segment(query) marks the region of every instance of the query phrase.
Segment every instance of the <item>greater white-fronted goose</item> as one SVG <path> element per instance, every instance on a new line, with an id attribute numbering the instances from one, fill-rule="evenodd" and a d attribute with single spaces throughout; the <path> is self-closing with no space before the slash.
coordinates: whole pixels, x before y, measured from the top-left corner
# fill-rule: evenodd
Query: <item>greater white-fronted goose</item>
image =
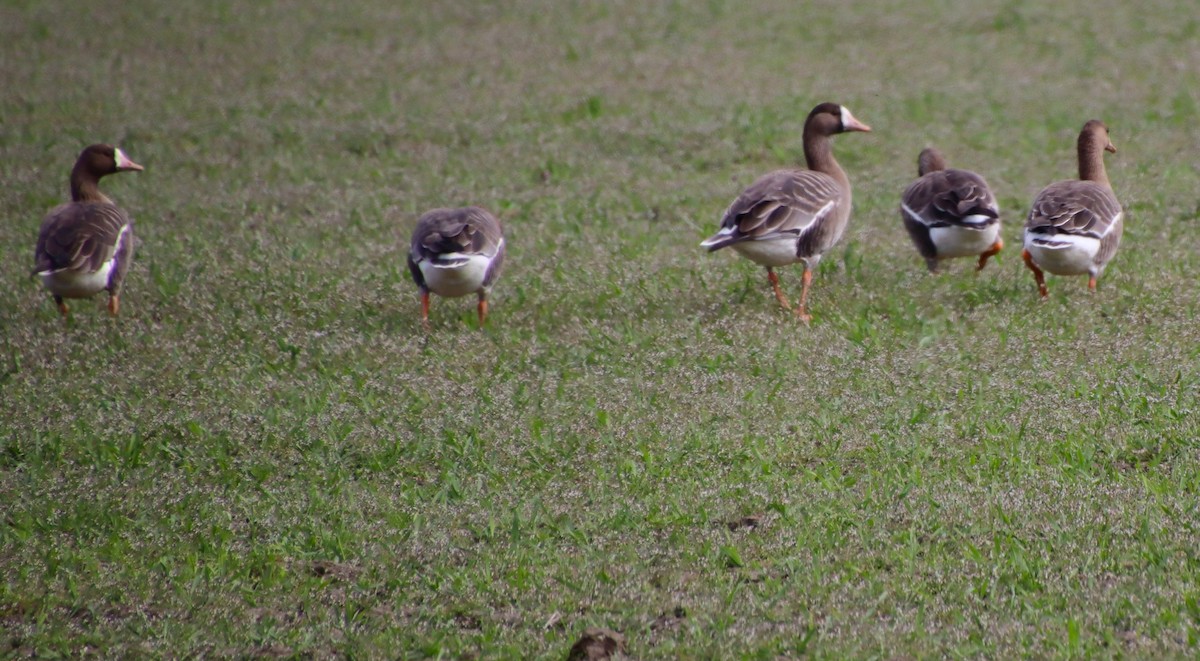
<path id="1" fill-rule="evenodd" d="M 769 281 L 781 306 L 792 309 L 781 290 L 774 267 L 802 262 L 804 266 L 799 306 L 795 309 L 796 316 L 806 322 L 811 319 L 806 306 L 812 274 L 823 254 L 841 238 L 849 219 L 852 197 L 849 179 L 832 154 L 831 136 L 848 131 L 870 132 L 870 127 L 856 120 L 847 108 L 833 103 L 823 103 L 813 109 L 806 120 L 803 133 L 804 154 L 808 168 L 779 170 L 764 175 L 747 188 L 726 210 L 719 231 L 700 245 L 711 252 L 729 246 L 745 257 L 766 267 Z"/>
<path id="2" fill-rule="evenodd" d="M 939 150 L 931 147 L 921 151 L 918 160 L 918 178 L 902 193 L 901 212 L 904 225 L 917 250 L 924 259 L 930 272 L 937 273 L 941 260 L 959 257 L 978 256 L 977 271 L 982 270 L 988 259 L 1003 249 L 1003 242 L 999 235 L 1001 224 L 996 199 L 983 177 L 972 171 L 947 168 L 945 158 Z"/>
<path id="3" fill-rule="evenodd" d="M 1077 140 L 1079 179 L 1056 182 L 1046 187 L 1035 197 L 1025 226 L 1023 258 L 1027 266 L 1033 273 L 1041 296 L 1048 297 L 1043 271 L 1059 275 L 1089 275 L 1088 288 L 1095 292 L 1097 279 L 1117 250 L 1123 230 L 1123 210 L 1112 189 L 1105 169 L 1103 151 L 1117 152 L 1109 138 L 1107 127 L 1100 120 L 1090 120 L 1084 126 Z"/>
<path id="4" fill-rule="evenodd" d="M 458 297 L 473 293 L 478 294 L 478 316 L 481 326 L 486 319 L 488 308 L 487 297 L 500 272 L 505 253 L 505 242 L 501 222 L 492 214 L 478 206 L 450 209 L 434 209 L 421 216 L 413 233 L 408 260 L 410 272 L 421 293 L 421 307 L 422 322 L 427 324 L 430 304 L 430 292 L 446 297 Z"/>
<path id="5" fill-rule="evenodd" d="M 125 171 L 143 171 L 143 167 L 132 161 L 119 149 L 106 144 L 95 144 L 83 149 L 70 174 L 71 201 L 52 209 L 42 222 L 35 251 L 35 265 L 32 274 L 40 277 L 44 285 L 51 293 L 62 315 L 66 317 L 70 313 L 64 298 L 86 298 L 106 289 L 109 293 L 108 311 L 114 316 L 118 314 L 120 289 L 132 259 L 134 246 L 133 223 L 128 214 L 98 189 L 99 180 L 107 175 Z"/>

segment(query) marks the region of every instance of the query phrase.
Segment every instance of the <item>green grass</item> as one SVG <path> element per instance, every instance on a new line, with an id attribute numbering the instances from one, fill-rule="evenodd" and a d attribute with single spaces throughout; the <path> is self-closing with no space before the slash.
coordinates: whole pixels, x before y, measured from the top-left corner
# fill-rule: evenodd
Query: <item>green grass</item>
<path id="1" fill-rule="evenodd" d="M 561 657 L 590 625 L 621 631 L 636 658 L 1195 657 L 1200 637 L 1200 406 L 1197 264 L 1200 53 L 1191 3 L 925 2 L 542 2 L 180 3 L 5 2 L 0 7 L 0 213 L 0 495 L 0 656 Z M 856 187 L 853 224 L 816 274 L 808 328 L 778 310 L 761 269 L 730 254 L 700 251 L 728 202 L 758 174 L 797 161 L 804 115 L 826 99 L 844 104 L 876 131 L 837 138 L 834 149 Z M 29 273 L 39 218 L 64 197 L 70 163 L 86 143 L 116 142 L 147 171 L 106 178 L 104 188 L 135 216 L 141 243 L 115 322 L 98 299 L 77 303 L 67 325 Z M 1041 185 L 1074 175 L 1074 135 L 1088 118 L 1104 118 L 1120 151 L 1106 162 L 1128 216 L 1124 244 L 1092 297 L 1081 279 L 1053 278 L 1044 304 L 1018 257 L 1022 214 Z M 978 277 L 965 261 L 929 277 L 899 224 L 898 198 L 928 143 L 989 178 L 1003 206 L 1005 251 Z M 477 329 L 471 301 L 435 299 L 431 333 L 423 333 L 403 258 L 409 232 L 424 209 L 473 203 L 495 210 L 508 225 L 509 259 L 486 328 Z M 781 270 L 785 291 L 798 295 L 799 268 Z"/>

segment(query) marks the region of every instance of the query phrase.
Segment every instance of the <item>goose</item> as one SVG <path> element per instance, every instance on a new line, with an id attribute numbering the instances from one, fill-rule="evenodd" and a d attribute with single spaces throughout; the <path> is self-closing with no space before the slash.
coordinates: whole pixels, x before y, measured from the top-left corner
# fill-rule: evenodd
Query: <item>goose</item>
<path id="1" fill-rule="evenodd" d="M 108 310 L 113 317 L 118 314 L 121 285 L 132 261 L 134 245 L 133 222 L 126 212 L 98 189 L 99 180 L 106 175 L 128 171 L 143 171 L 143 167 L 130 159 L 121 149 L 105 144 L 92 144 L 81 152 L 71 172 L 70 181 L 71 201 L 56 207 L 47 214 L 41 225 L 35 251 L 35 265 L 30 275 L 37 275 L 52 295 L 62 316 L 66 318 L 70 314 L 65 298 L 88 298 L 106 289 L 109 293 Z"/>
<path id="2" fill-rule="evenodd" d="M 420 292 L 422 323 L 428 324 L 431 292 L 443 297 L 458 297 L 473 293 L 478 295 L 478 318 L 481 326 L 485 322 L 488 311 L 487 297 L 499 275 L 505 254 L 505 241 L 501 223 L 493 214 L 477 206 L 459 208 L 441 208 L 428 211 L 420 217 L 412 236 L 408 264 L 412 277 Z"/>
<path id="3" fill-rule="evenodd" d="M 792 309 L 781 289 L 773 268 L 803 262 L 802 286 L 799 305 L 795 309 L 796 317 L 805 322 L 812 320 L 807 308 L 807 298 L 813 271 L 826 251 L 838 242 L 847 226 L 851 208 L 851 187 L 847 176 L 833 156 L 830 137 L 843 132 L 870 132 L 870 127 L 856 119 L 846 107 L 832 103 L 823 103 L 813 108 L 806 120 L 803 132 L 804 153 L 808 169 L 787 169 L 774 171 L 762 176 L 742 192 L 725 211 L 719 231 L 699 244 L 710 252 L 730 246 L 741 255 L 766 268 L 769 282 L 780 305 L 786 310 Z"/>
<path id="4" fill-rule="evenodd" d="M 1086 123 L 1079 135 L 1077 145 L 1079 179 L 1053 183 L 1041 190 L 1034 199 L 1024 230 L 1024 247 L 1022 255 L 1026 265 L 1033 273 L 1042 299 L 1049 296 L 1043 272 L 1061 275 L 1089 275 L 1088 289 L 1095 292 L 1097 280 L 1117 250 L 1123 230 L 1123 210 L 1113 191 L 1105 170 L 1103 152 L 1116 152 L 1104 123 L 1094 119 Z"/>
<path id="5" fill-rule="evenodd" d="M 904 225 L 912 241 L 931 273 L 938 273 L 941 260 L 959 257 L 978 256 L 976 271 L 982 270 L 990 257 L 998 254 L 1003 247 L 1000 231 L 999 209 L 995 197 L 983 177 L 972 171 L 948 168 L 943 154 L 932 146 L 921 151 L 918 158 L 918 177 L 902 194 L 901 213 Z"/>

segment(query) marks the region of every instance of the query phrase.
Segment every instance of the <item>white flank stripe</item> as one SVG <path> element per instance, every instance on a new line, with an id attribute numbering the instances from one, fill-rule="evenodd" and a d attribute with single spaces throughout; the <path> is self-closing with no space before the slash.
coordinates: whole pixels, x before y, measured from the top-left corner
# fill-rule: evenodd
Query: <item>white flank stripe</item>
<path id="1" fill-rule="evenodd" d="M 1123 217 L 1123 211 L 1116 214 L 1110 222 L 1110 223 L 1103 233 L 1101 233 L 1101 237 L 1107 236 L 1121 221 Z"/>
<path id="2" fill-rule="evenodd" d="M 832 210 L 836 203 L 836 200 L 832 200 L 827 203 L 820 209 L 814 214 L 813 219 L 814 223 L 819 221 L 823 217 Z"/>
<path id="3" fill-rule="evenodd" d="M 928 227 L 932 224 L 929 221 L 902 202 L 901 206 L 905 213 L 910 217 Z"/>

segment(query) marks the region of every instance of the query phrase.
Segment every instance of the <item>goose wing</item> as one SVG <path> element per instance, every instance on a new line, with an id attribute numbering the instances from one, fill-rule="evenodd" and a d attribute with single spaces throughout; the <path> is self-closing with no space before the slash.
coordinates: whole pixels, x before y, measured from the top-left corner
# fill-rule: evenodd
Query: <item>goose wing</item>
<path id="1" fill-rule="evenodd" d="M 132 224 L 127 214 L 113 203 L 71 202 L 59 206 L 48 214 L 42 223 L 36 246 L 34 274 L 64 270 L 70 270 L 90 273 L 98 270 L 115 255 L 122 236 Z"/>
<path id="2" fill-rule="evenodd" d="M 1037 234 L 1068 234 L 1102 239 L 1118 225 L 1123 213 L 1120 204 L 1109 187 L 1085 180 L 1071 180 L 1052 184 L 1041 191 L 1034 200 L 1026 224 L 1026 231 Z"/>
<path id="3" fill-rule="evenodd" d="M 420 219 L 412 237 L 410 253 L 415 260 L 441 261 L 463 259 L 473 255 L 481 255 L 492 258 L 502 249 L 503 239 L 502 226 L 497 218 L 489 212 L 479 207 L 466 207 L 455 209 L 435 209 L 424 214 Z"/>
<path id="4" fill-rule="evenodd" d="M 711 251 L 744 241 L 771 240 L 783 235 L 792 235 L 801 240 L 835 215 L 841 209 L 843 192 L 836 179 L 824 173 L 810 170 L 779 170 L 763 176 L 746 189 L 725 211 L 719 232 L 703 242 L 701 246 Z"/>
<path id="5" fill-rule="evenodd" d="M 942 227 L 955 226 L 971 228 L 982 228 L 997 222 L 999 218 L 999 207 L 992 192 L 984 179 L 976 173 L 963 170 L 950 169 L 931 172 L 914 181 L 904 193 L 902 199 L 905 214 L 914 220 L 928 227 Z"/>

